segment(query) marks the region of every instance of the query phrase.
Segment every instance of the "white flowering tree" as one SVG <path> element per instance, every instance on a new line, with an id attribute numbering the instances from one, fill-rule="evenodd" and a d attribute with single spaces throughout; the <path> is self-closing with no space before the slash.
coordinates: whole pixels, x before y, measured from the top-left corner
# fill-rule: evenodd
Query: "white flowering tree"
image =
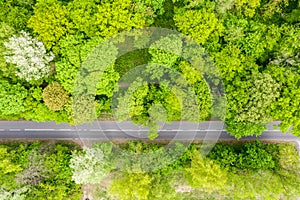
<path id="1" fill-rule="evenodd" d="M 26 199 L 26 193 L 28 193 L 30 189 L 29 188 L 25 186 L 26 187 L 19 188 L 12 191 L 8 191 L 0 187 L 0 199 L 15 200 L 22 200 Z"/>
<path id="2" fill-rule="evenodd" d="M 70 161 L 70 168 L 72 169 L 73 173 L 72 179 L 78 184 L 96 184 L 98 183 L 104 178 L 108 175 L 111 169 L 110 165 L 107 162 L 104 155 L 103 151 L 99 148 L 87 148 L 82 152 L 74 152 Z"/>
<path id="3" fill-rule="evenodd" d="M 7 50 L 5 58 L 6 62 L 10 63 L 15 64 L 17 68 L 16 75 L 22 79 L 24 79 L 27 81 L 39 80 L 40 79 L 46 77 L 50 74 L 50 67 L 49 63 L 55 58 L 53 52 L 47 53 L 45 47 L 43 43 L 33 38 L 27 33 L 25 31 L 21 31 L 19 36 L 14 36 L 9 39 L 9 41 L 4 43 Z"/>

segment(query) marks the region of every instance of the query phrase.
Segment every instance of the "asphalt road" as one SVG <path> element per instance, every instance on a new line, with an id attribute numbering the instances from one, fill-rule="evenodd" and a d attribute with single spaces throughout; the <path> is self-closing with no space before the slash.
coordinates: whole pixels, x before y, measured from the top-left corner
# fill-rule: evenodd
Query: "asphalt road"
<path id="1" fill-rule="evenodd" d="M 0 121 L 0 139 L 50 139 L 73 140 L 82 140 L 84 143 L 88 141 L 97 141 L 120 140 L 124 139 L 129 140 L 146 140 L 148 139 L 147 135 L 148 129 L 144 127 L 137 126 L 128 121 L 126 122 L 97 121 L 90 124 L 86 124 L 78 126 L 70 126 L 67 124 L 57 124 L 54 122 L 41 122 L 19 121 Z M 219 140 L 226 140 L 235 141 L 236 139 L 228 134 L 225 130 L 225 126 L 222 122 L 216 121 L 212 121 L 208 122 L 203 122 L 198 124 L 189 122 L 173 122 L 170 124 L 162 123 L 159 132 L 159 136 L 155 140 L 164 140 L 185 141 L 202 140 L 210 142 L 216 142 Z M 283 133 L 278 130 L 273 127 L 281 122 L 272 122 L 267 126 L 267 130 L 259 137 L 254 137 L 256 136 L 242 138 L 241 140 L 254 140 L 259 139 L 265 141 L 278 141 L 294 142 L 296 145 L 300 156 L 300 138 L 288 133 Z"/>
<path id="2" fill-rule="evenodd" d="M 57 124 L 54 122 L 41 122 L 43 123 L 24 121 L 0 121 L 0 138 L 34 138 L 38 139 L 40 138 L 47 139 L 45 138 L 58 139 L 89 139 L 93 140 L 128 139 L 147 139 L 147 133 L 148 129 L 137 126 L 128 121 L 126 122 L 95 122 L 91 124 L 86 124 L 78 126 L 70 126 L 67 124 Z M 198 140 L 209 139 L 233 140 L 235 139 L 225 131 L 225 127 L 223 123 L 218 121 L 211 121 L 209 122 L 203 122 L 198 124 L 189 122 L 174 122 L 170 124 L 161 124 L 161 126 L 158 139 L 177 139 L 181 140 L 188 139 L 200 139 Z M 246 137 L 241 140 L 255 139 L 259 138 L 263 140 L 300 141 L 300 138 L 294 136 L 288 133 L 282 133 L 272 127 L 280 122 L 272 122 L 267 126 L 267 130 L 259 137 Z"/>

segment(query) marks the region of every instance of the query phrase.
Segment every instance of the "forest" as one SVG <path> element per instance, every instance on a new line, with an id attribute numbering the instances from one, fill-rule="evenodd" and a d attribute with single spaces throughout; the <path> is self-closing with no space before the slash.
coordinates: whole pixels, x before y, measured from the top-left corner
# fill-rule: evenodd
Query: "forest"
<path id="1" fill-rule="evenodd" d="M 8 142 L 0 144 L 0 199 L 15 200 L 47 199 L 51 200 L 80 199 L 82 193 L 81 188 L 82 184 L 89 184 L 93 186 L 92 193 L 93 199 L 111 200 L 115 199 L 122 200 L 138 199 L 143 200 L 163 200 L 234 199 L 295 199 L 300 196 L 300 168 L 299 155 L 294 144 L 284 143 L 279 144 L 265 143 L 258 141 L 234 144 L 230 143 L 218 143 L 207 153 L 208 144 L 193 144 L 187 147 L 182 143 L 176 143 L 170 148 L 163 144 L 145 143 L 134 141 L 118 144 L 109 142 L 95 143 L 92 147 L 81 149 L 76 144 L 61 142 Z"/>
<path id="2" fill-rule="evenodd" d="M 253 135 L 260 135 L 265 129 L 267 123 L 276 120 L 281 120 L 280 130 L 285 132 L 292 127 L 292 134 L 300 136 L 300 19 L 300 2 L 296 0 L 213 0 L 45 0 L 0 0 L 0 120 L 22 120 L 66 122 L 73 125 L 97 119 L 102 120 L 131 120 L 140 125 L 149 126 L 150 130 L 149 137 L 156 138 L 157 121 L 170 121 L 184 120 L 203 121 L 218 118 L 226 123 L 228 132 L 236 138 Z M 183 55 L 189 43 L 171 34 L 160 38 L 154 43 L 143 48 L 139 48 L 120 55 L 120 49 L 110 45 L 105 49 L 98 49 L 98 53 L 114 62 L 98 60 L 99 63 L 107 64 L 105 70 L 98 73 L 87 72 L 96 82 L 82 84 L 93 84 L 92 90 L 87 91 L 74 86 L 79 76 L 83 74 L 82 66 L 92 65 L 88 58 L 92 51 L 107 40 L 122 32 L 137 29 L 142 30 L 147 27 L 157 27 L 179 32 L 189 38 L 202 48 L 196 49 L 192 58 L 187 60 Z M 124 77 L 139 66 L 154 79 L 147 81 L 133 80 L 125 92 L 119 82 Z M 215 109 L 216 98 L 212 94 L 210 84 L 223 84 L 226 102 Z M 215 66 L 221 79 L 214 79 L 209 84 L 207 76 L 200 72 L 208 62 Z M 155 82 L 155 78 L 163 78 L 167 70 L 175 71 L 185 79 L 174 79 L 165 84 Z M 185 100 L 185 94 L 190 92 L 196 97 L 195 106 L 189 101 Z M 176 92 L 174 87 L 169 87 L 171 81 L 173 85 L 184 85 L 182 90 Z M 220 115 L 215 115 L 213 110 L 222 110 Z M 81 115 L 75 117 L 74 109 Z M 101 74 L 101 79 L 94 78 Z"/>

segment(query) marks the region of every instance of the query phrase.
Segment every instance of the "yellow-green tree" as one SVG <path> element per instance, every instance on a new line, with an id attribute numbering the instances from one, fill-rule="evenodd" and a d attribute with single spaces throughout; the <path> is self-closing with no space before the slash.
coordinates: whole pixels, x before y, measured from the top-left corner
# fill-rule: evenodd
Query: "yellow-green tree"
<path id="1" fill-rule="evenodd" d="M 148 200 L 148 196 L 150 192 L 151 188 L 151 183 L 152 179 L 148 174 L 144 173 L 124 173 L 122 176 L 116 179 L 112 182 L 108 191 L 110 196 L 114 197 L 120 200 L 130 200 L 134 199 L 143 200 Z"/>
<path id="2" fill-rule="evenodd" d="M 185 34 L 189 36 L 193 39 L 200 44 L 204 44 L 208 39 L 210 37 L 221 36 L 224 28 L 222 24 L 222 20 L 220 20 L 214 11 L 214 5 L 212 4 L 213 5 L 208 4 L 208 5 L 199 9 L 193 9 L 179 8 L 176 12 L 174 16 L 174 18 L 175 24 L 178 30 Z"/>
<path id="3" fill-rule="evenodd" d="M 0 186 L 1 184 L 0 190 L 0 197 L 2 197 L 1 195 L 3 195 L 3 191 L 1 191 L 1 189 L 4 190 L 11 190 L 15 189 L 17 184 L 15 180 L 15 175 L 22 170 L 22 165 L 13 161 L 14 157 L 15 154 L 16 156 L 16 152 L 14 151 L 10 151 L 10 149 L 9 148 L 5 146 L 1 146 L 0 149 Z"/>
<path id="4" fill-rule="evenodd" d="M 191 186 L 197 188 L 201 188 L 208 192 L 212 192 L 216 190 L 220 190 L 225 188 L 227 183 L 227 174 L 226 170 L 222 169 L 221 169 L 220 165 L 215 162 L 214 161 L 204 157 L 197 151 L 193 151 L 191 157 L 191 164 L 190 168 L 187 168 L 185 173 L 186 175 L 186 179 Z"/>
<path id="5" fill-rule="evenodd" d="M 255 14 L 256 10 L 260 5 L 260 0 L 235 0 L 234 6 L 239 14 L 242 14 L 248 17 L 253 17 Z"/>
<path id="6" fill-rule="evenodd" d="M 141 12 L 136 12 L 134 9 L 132 0 L 119 0 L 113 1 L 107 0 L 103 1 L 89 0 L 87 1 L 75 0 L 68 5 L 71 11 L 70 13 L 70 17 L 74 23 L 76 29 L 83 32 L 90 37 L 96 36 L 100 36 L 105 38 L 110 37 L 122 31 L 130 30 L 133 28 L 141 28 L 146 25 L 146 17 L 145 13 Z"/>
<path id="7" fill-rule="evenodd" d="M 72 33 L 73 24 L 69 19 L 68 15 L 69 15 L 67 8 L 60 1 L 56 0 L 39 0 L 34 7 L 34 15 L 29 19 L 28 23 L 28 27 L 33 29 L 33 32 L 37 34 L 37 38 L 43 42 L 48 50 L 54 46 L 56 47 L 57 43 L 61 37 L 68 33 Z"/>

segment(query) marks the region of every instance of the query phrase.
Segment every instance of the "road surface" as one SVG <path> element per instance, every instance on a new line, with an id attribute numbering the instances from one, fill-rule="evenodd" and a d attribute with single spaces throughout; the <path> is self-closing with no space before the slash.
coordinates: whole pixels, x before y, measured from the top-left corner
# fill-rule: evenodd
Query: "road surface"
<path id="1" fill-rule="evenodd" d="M 30 138 L 73 139 L 78 138 L 103 140 L 116 139 L 147 139 L 147 133 L 148 129 L 137 126 L 128 121 L 119 123 L 110 121 L 95 122 L 91 124 L 86 124 L 78 126 L 70 126 L 67 124 L 57 124 L 54 122 L 41 122 L 19 121 L 0 121 L 0 138 Z M 224 123 L 217 121 L 211 121 L 209 122 L 203 122 L 198 124 L 189 122 L 174 122 L 170 124 L 161 124 L 161 126 L 158 139 L 172 139 L 176 138 L 181 139 L 202 139 L 209 138 L 213 139 L 217 138 L 231 140 L 235 139 L 227 133 L 226 134 Z M 241 140 L 250 139 L 274 140 L 295 141 L 300 141 L 300 138 L 296 137 L 291 134 L 279 132 L 281 131 L 272 127 L 280 122 L 272 122 L 267 126 L 267 130 L 259 137 L 246 137 Z"/>
<path id="2" fill-rule="evenodd" d="M 126 122 L 100 121 L 93 122 L 92 124 L 88 124 L 77 126 L 71 126 L 67 124 L 57 124 L 54 122 L 42 122 L 20 121 L 0 121 L 0 139 L 52 139 L 75 140 L 83 140 L 87 141 L 100 140 L 104 141 L 125 139 L 128 140 L 133 140 L 148 139 L 147 135 L 148 129 L 137 126 L 128 121 Z M 237 140 L 225 131 L 225 126 L 222 122 L 216 121 L 211 121 L 209 122 L 202 122 L 198 124 L 189 122 L 174 122 L 170 124 L 162 123 L 157 140 L 204 140 L 208 141 L 227 140 Z M 283 133 L 278 130 L 273 127 L 281 122 L 272 122 L 267 126 L 267 130 L 259 137 L 254 137 L 256 136 L 242 138 L 241 140 L 254 140 L 259 139 L 265 141 L 280 141 L 295 142 L 300 155 L 300 138 L 288 133 Z"/>

